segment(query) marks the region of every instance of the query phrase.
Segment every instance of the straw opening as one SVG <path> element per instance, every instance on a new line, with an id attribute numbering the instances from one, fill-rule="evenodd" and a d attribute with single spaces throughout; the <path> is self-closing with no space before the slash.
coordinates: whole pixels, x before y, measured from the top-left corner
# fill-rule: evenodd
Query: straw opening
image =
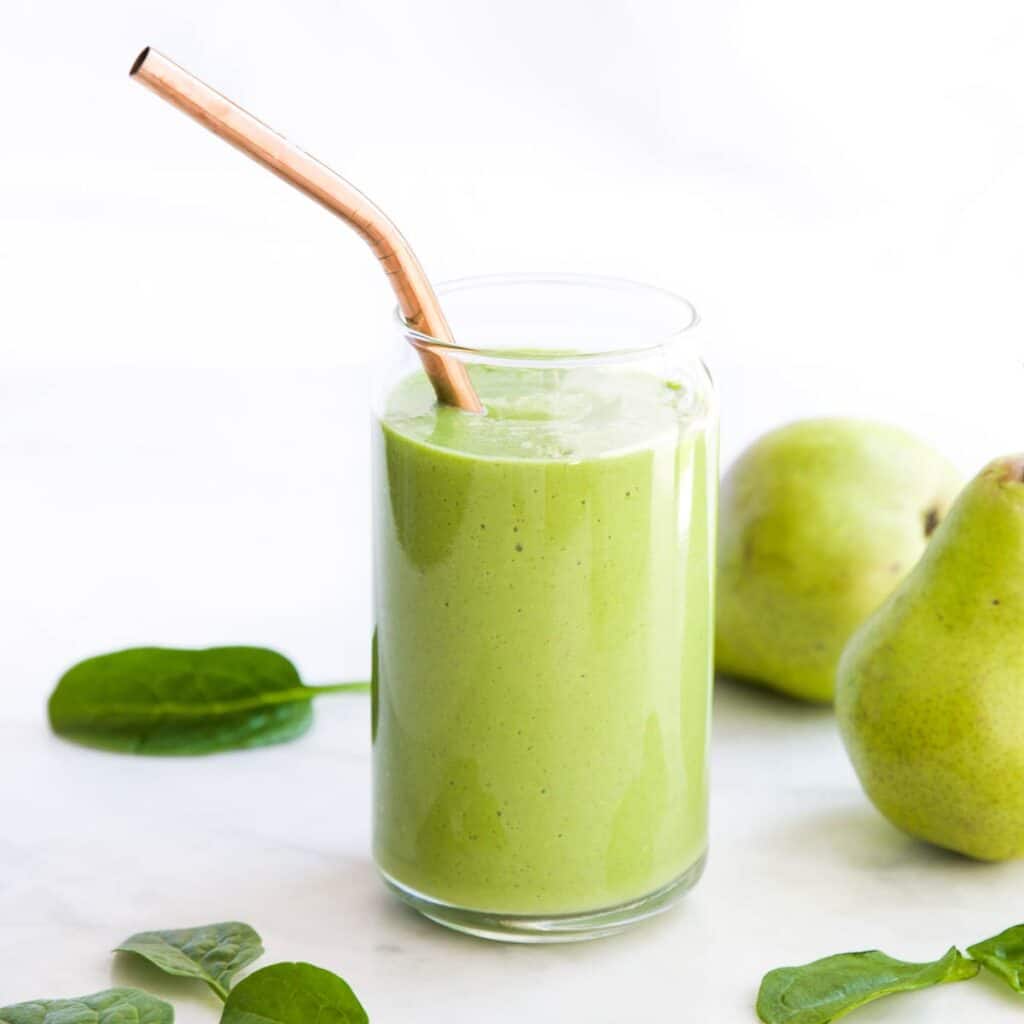
<path id="1" fill-rule="evenodd" d="M 132 77 L 137 73 L 146 60 L 150 52 L 150 47 L 146 46 L 141 52 L 135 60 L 130 69 L 129 76 Z"/>

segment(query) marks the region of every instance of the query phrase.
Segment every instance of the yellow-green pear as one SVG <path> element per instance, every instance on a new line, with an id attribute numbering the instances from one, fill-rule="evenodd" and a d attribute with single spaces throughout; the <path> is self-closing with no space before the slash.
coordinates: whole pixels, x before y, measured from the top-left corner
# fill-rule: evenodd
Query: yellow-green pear
<path id="1" fill-rule="evenodd" d="M 795 422 L 763 436 L 741 455 L 722 481 L 718 555 L 716 667 L 725 674 L 758 682 L 799 698 L 826 702 L 833 698 L 836 666 L 846 641 L 867 616 L 877 608 L 916 563 L 959 489 L 960 479 L 950 463 L 921 441 L 895 426 L 853 419 L 818 419 Z"/>
<path id="2" fill-rule="evenodd" d="M 979 859 L 998 860 L 1024 856 L 1024 454 L 994 461 L 965 488 L 912 574 L 852 638 L 840 661 L 835 709 L 845 745 L 868 796 L 891 822 L 914 836 Z"/>

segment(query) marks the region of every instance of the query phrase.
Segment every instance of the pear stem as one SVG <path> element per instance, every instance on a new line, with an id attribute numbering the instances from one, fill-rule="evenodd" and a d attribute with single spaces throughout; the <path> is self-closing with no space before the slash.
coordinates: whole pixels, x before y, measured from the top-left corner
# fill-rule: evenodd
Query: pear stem
<path id="1" fill-rule="evenodd" d="M 1014 456 L 1007 459 L 1004 464 L 1004 479 L 1009 482 L 1017 482 L 1024 483 L 1024 454 L 1018 456 Z"/>

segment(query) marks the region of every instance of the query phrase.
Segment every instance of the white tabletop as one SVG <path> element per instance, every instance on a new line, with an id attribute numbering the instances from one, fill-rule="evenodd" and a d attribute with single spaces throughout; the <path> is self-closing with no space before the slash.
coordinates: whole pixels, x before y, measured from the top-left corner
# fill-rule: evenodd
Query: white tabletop
<path id="1" fill-rule="evenodd" d="M 366 697 L 324 698 L 312 733 L 291 745 L 202 759 L 142 759 L 103 754 L 60 742 L 45 727 L 44 699 L 61 670 L 82 656 L 136 643 L 198 645 L 246 641 L 278 647 L 292 656 L 310 682 L 366 677 L 370 629 L 365 374 L 360 371 L 138 371 L 0 373 L 0 478 L 4 479 L 0 654 L 0 1002 L 80 994 L 117 984 L 137 984 L 174 1000 L 180 1024 L 214 1022 L 217 1007 L 200 986 L 170 980 L 107 952 L 131 932 L 238 918 L 262 932 L 270 961 L 305 958 L 347 977 L 377 1023 L 629 1021 L 748 1022 L 763 971 L 844 950 L 878 947 L 899 957 L 929 959 L 1017 922 L 1024 865 L 979 865 L 915 843 L 885 823 L 862 796 L 837 738 L 831 713 L 722 681 L 715 702 L 712 844 L 707 875 L 678 909 L 618 937 L 585 944 L 533 948 L 493 944 L 450 933 L 401 908 L 377 882 L 368 854 L 369 726 Z M 899 381 L 870 388 L 844 372 L 739 373 L 724 367 L 719 374 L 727 401 L 726 455 L 770 420 L 756 395 L 772 392 L 780 419 L 836 402 L 840 379 L 848 410 L 878 411 Z M 861 1011 L 857 1021 L 1016 1022 L 1021 1006 L 1012 993 L 984 980 L 896 999 Z M 972 434 L 950 423 L 937 439 L 969 465 L 1009 444 L 1011 425 L 988 416 L 985 430 Z M 914 426 L 940 422 L 932 387 L 904 412 Z"/>

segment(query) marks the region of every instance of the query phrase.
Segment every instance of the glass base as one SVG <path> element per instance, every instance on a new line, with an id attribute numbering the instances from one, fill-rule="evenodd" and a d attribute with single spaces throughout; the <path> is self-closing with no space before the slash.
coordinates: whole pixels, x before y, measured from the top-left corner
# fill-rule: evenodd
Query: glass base
<path id="1" fill-rule="evenodd" d="M 511 914 L 473 910 L 438 902 L 405 886 L 381 871 L 384 882 L 401 900 L 427 918 L 446 927 L 478 937 L 499 941 L 523 943 L 548 943 L 582 941 L 609 936 L 672 907 L 702 877 L 707 855 L 703 854 L 690 868 L 668 884 L 639 898 L 613 906 L 580 913 L 548 916 Z"/>

